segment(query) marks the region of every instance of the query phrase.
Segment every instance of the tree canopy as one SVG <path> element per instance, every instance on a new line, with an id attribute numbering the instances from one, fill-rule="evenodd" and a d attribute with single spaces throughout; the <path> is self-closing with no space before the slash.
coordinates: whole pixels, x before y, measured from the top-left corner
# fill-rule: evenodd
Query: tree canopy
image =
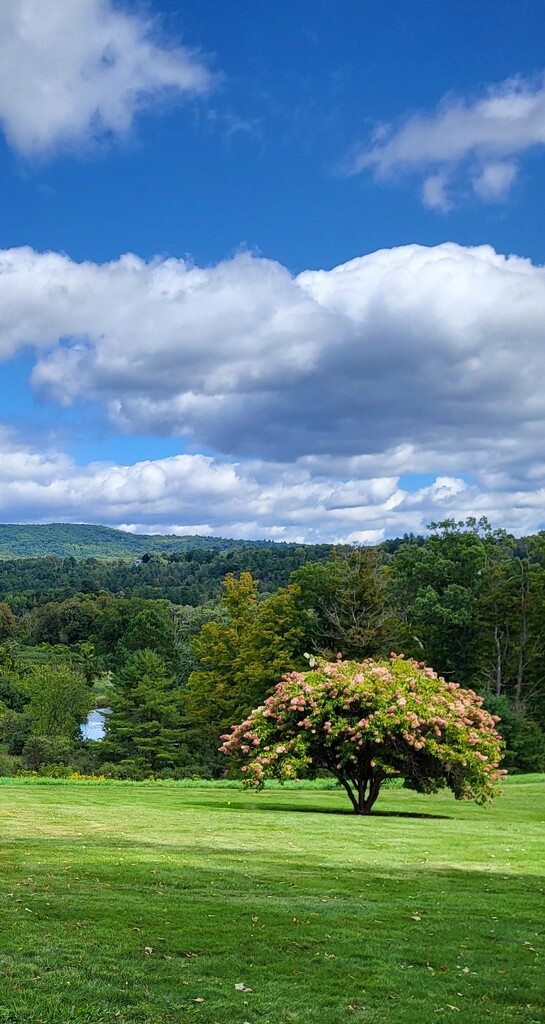
<path id="1" fill-rule="evenodd" d="M 369 814 L 385 779 L 399 777 L 407 788 L 428 794 L 447 786 L 457 799 L 472 799 L 484 804 L 496 794 L 495 784 L 503 773 L 499 766 L 503 745 L 495 726 L 498 719 L 482 708 L 483 700 L 473 692 L 441 678 L 430 668 L 395 655 L 380 661 L 318 663 L 310 672 L 289 672 L 276 687 L 274 693 L 229 734 L 224 734 L 222 751 L 236 759 L 248 786 L 262 787 L 268 776 L 284 780 L 297 778 L 300 773 L 326 768 L 344 787 L 357 814 Z"/>
<path id="2" fill-rule="evenodd" d="M 206 622 L 193 645 L 201 667 L 191 673 L 185 693 L 186 708 L 193 721 L 226 728 L 246 714 L 272 690 L 277 679 L 286 671 L 301 664 L 304 645 L 306 616 L 298 606 L 299 588 L 294 585 L 279 589 L 278 593 L 259 603 L 257 593 L 258 583 L 249 573 L 243 572 L 238 580 L 230 573 L 223 582 L 224 593 L 222 602 L 226 615 L 225 621 Z"/>
<path id="3" fill-rule="evenodd" d="M 182 731 L 181 706 L 181 694 L 162 659 L 152 650 L 142 649 L 133 653 L 115 679 L 115 690 L 111 699 L 112 709 L 106 723 L 106 737 L 102 750 L 102 756 L 126 765 L 140 773 L 159 771 L 177 766 Z"/>

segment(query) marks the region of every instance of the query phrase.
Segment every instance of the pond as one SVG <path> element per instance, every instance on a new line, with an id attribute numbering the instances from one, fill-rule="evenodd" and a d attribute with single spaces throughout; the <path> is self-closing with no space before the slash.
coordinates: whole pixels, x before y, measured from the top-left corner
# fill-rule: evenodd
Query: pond
<path id="1" fill-rule="evenodd" d="M 105 709 L 95 709 L 90 712 L 86 721 L 81 727 L 81 731 L 83 739 L 99 741 L 103 739 L 105 734 L 105 726 L 104 728 L 105 717 L 111 710 L 107 708 Z"/>

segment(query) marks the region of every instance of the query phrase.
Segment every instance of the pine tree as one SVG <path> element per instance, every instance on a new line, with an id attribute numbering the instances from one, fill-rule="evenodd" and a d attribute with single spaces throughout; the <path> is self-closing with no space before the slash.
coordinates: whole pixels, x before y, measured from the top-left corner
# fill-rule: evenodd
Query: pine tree
<path id="1" fill-rule="evenodd" d="M 115 679 L 116 692 L 112 702 L 112 709 L 106 724 L 106 735 L 101 753 L 104 760 L 117 762 L 134 772 L 142 774 L 158 772 L 176 768 L 179 760 L 182 724 L 181 708 L 181 690 L 176 687 L 174 677 L 169 675 L 164 661 L 153 651 L 146 649 L 133 652 Z"/>

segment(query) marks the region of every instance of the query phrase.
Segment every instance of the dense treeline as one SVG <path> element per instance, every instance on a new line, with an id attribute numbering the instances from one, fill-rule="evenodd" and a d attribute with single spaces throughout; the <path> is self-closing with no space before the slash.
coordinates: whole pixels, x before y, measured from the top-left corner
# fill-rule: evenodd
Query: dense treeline
<path id="1" fill-rule="evenodd" d="M 63 559 L 53 556 L 39 558 L 0 560 L 0 600 L 7 601 L 15 611 L 20 612 L 48 602 L 58 602 L 79 594 L 97 594 L 102 591 L 125 597 L 162 598 L 176 604 L 199 605 L 219 596 L 221 580 L 229 573 L 250 572 L 260 580 L 262 591 L 272 592 L 288 581 L 290 572 L 309 561 L 320 561 L 329 558 L 332 548 L 327 545 L 269 545 L 244 547 L 228 551 L 216 551 L 204 549 L 190 549 L 184 552 L 167 554 L 147 553 L 137 559 L 106 559 L 88 558 L 80 561 L 70 556 Z"/>
<path id="2" fill-rule="evenodd" d="M 136 562 L 45 558 L 0 563 L 0 747 L 4 771 L 39 770 L 63 774 L 75 769 L 123 777 L 217 775 L 226 769 L 218 750 L 220 734 L 263 701 L 285 671 L 306 667 L 308 656 L 383 657 L 396 650 L 433 666 L 441 674 L 483 694 L 488 708 L 503 719 L 500 727 L 507 743 L 507 766 L 520 770 L 545 769 L 545 533 L 519 541 L 481 521 L 433 525 L 427 538 L 409 536 L 376 548 L 336 549 L 290 545 L 243 548 L 227 552 L 196 550 L 173 554 L 149 554 Z M 100 744 L 82 740 L 79 727 L 91 707 L 108 707 L 106 739 Z"/>

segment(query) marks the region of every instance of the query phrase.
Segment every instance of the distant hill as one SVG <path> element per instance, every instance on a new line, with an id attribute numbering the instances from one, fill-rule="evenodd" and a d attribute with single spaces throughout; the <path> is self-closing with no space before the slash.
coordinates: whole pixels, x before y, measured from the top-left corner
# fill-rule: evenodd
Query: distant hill
<path id="1" fill-rule="evenodd" d="M 76 559 L 139 557 L 147 553 L 159 552 L 170 553 L 182 552 L 192 549 L 202 549 L 225 552 L 244 547 L 261 546 L 274 546 L 273 542 L 237 540 L 200 536 L 187 536 L 137 535 L 99 525 L 53 523 L 40 525 L 0 524 L 0 559 L 41 557 L 51 555 L 63 558 L 72 557 Z"/>

